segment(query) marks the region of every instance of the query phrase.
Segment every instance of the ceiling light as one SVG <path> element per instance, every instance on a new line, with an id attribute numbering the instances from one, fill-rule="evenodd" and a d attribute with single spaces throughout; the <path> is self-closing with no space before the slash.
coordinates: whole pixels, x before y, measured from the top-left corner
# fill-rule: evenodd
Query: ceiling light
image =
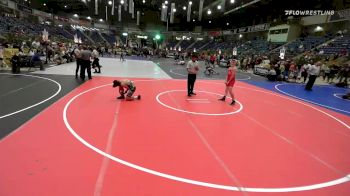
<path id="1" fill-rule="evenodd" d="M 217 8 L 219 10 L 221 10 L 222 6 L 220 5 L 218 5 Z"/>
<path id="2" fill-rule="evenodd" d="M 189 1 L 189 4 L 192 5 L 192 1 Z"/>
<path id="3" fill-rule="evenodd" d="M 112 1 L 108 1 L 108 4 L 111 5 L 112 5 Z"/>
<path id="4" fill-rule="evenodd" d="M 183 10 L 186 10 L 187 9 L 186 6 L 183 6 Z"/>
<path id="5" fill-rule="evenodd" d="M 168 3 L 168 1 L 165 1 L 166 6 Z"/>
<path id="6" fill-rule="evenodd" d="M 121 0 L 120 3 L 123 4 L 124 4 L 124 0 Z"/>

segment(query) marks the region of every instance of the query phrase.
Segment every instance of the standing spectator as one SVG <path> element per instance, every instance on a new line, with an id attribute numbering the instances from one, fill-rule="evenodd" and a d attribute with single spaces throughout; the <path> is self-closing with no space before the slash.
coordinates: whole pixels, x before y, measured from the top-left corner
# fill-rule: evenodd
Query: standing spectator
<path id="1" fill-rule="evenodd" d="M 20 73 L 20 71 L 19 60 L 20 60 L 18 55 L 16 53 L 11 59 L 12 69 L 12 73 L 16 74 L 19 73 Z"/>
<path id="2" fill-rule="evenodd" d="M 0 67 L 3 67 L 3 59 L 4 61 L 3 57 L 4 58 L 3 54 L 4 50 L 2 45 L 0 45 Z"/>
<path id="3" fill-rule="evenodd" d="M 125 61 L 125 56 L 126 52 L 125 54 L 124 50 L 122 50 L 120 56 L 120 61 Z"/>
<path id="4" fill-rule="evenodd" d="M 303 65 L 301 73 L 301 75 L 304 79 L 303 78 L 303 83 L 305 83 L 308 76 L 308 72 L 311 66 L 310 64 L 307 64 Z"/>
<path id="5" fill-rule="evenodd" d="M 99 63 L 99 54 L 97 50 L 95 48 L 92 52 L 92 57 L 93 61 L 92 66 L 95 70 L 94 73 L 101 73 L 101 67 Z"/>
<path id="6" fill-rule="evenodd" d="M 188 96 L 191 97 L 192 95 L 196 95 L 197 94 L 193 92 L 197 74 L 199 70 L 198 61 L 197 63 L 197 58 L 196 54 L 192 54 L 192 59 L 187 63 L 188 79 L 187 83 L 188 91 Z"/>
<path id="7" fill-rule="evenodd" d="M 91 51 L 86 48 L 88 47 L 84 46 L 83 50 L 81 52 L 81 69 L 80 76 L 82 80 L 85 80 L 85 70 L 87 70 L 88 78 L 91 79 L 92 79 L 91 74 L 91 67 L 90 65 L 91 61 L 90 62 L 91 55 Z"/>
<path id="8" fill-rule="evenodd" d="M 287 82 L 288 81 L 290 70 L 291 63 L 290 60 L 286 60 L 288 61 L 284 62 L 284 74 L 283 72 L 284 78 Z"/>
<path id="9" fill-rule="evenodd" d="M 245 57 L 244 56 L 242 63 L 242 67 L 240 68 L 244 71 L 248 71 L 247 70 L 248 59 Z"/>
<path id="10" fill-rule="evenodd" d="M 237 61 L 235 60 L 231 60 L 230 66 L 231 65 L 228 69 L 228 74 L 225 82 L 226 88 L 225 87 L 225 92 L 224 96 L 220 99 L 218 100 L 223 101 L 225 101 L 227 94 L 229 93 L 232 99 L 232 101 L 230 105 L 234 105 L 235 103 L 235 99 L 233 91 L 233 87 L 235 83 L 236 73 L 236 67 Z"/>
<path id="11" fill-rule="evenodd" d="M 324 72 L 323 79 L 325 82 L 327 78 L 327 81 L 329 81 L 330 75 L 331 70 L 329 66 L 325 64 L 321 65 L 324 66 L 323 69 Z"/>
<path id="12" fill-rule="evenodd" d="M 321 62 L 317 62 L 316 65 L 311 65 L 309 71 L 309 79 L 307 84 L 306 85 L 305 90 L 311 91 L 316 79 L 319 74 L 320 70 Z"/>
<path id="13" fill-rule="evenodd" d="M 80 46 L 78 47 L 77 47 L 73 50 L 76 61 L 76 68 L 75 77 L 78 78 L 78 75 L 79 69 L 81 66 L 81 51 L 82 47 Z"/>

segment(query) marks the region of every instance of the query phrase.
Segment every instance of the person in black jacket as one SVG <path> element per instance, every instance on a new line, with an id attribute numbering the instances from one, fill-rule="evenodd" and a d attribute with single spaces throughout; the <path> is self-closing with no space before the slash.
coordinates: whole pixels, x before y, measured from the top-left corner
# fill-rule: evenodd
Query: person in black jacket
<path id="1" fill-rule="evenodd" d="M 19 62 L 20 60 L 18 55 L 16 53 L 11 59 L 12 69 L 12 73 L 16 74 L 20 73 L 20 69 Z"/>

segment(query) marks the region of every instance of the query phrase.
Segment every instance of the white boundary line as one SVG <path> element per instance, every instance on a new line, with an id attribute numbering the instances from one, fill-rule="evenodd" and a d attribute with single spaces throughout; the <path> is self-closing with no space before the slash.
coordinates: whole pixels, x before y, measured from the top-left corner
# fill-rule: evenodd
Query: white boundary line
<path id="1" fill-rule="evenodd" d="M 345 113 L 350 114 L 350 111 L 348 111 L 340 109 L 325 105 L 315 102 L 301 98 L 291 94 L 285 92 L 279 89 L 278 87 L 284 85 L 288 85 L 286 84 L 277 84 L 276 86 L 275 84 L 275 89 L 280 92 L 284 94 L 300 100 L 304 100 L 303 101 L 318 105 L 324 107 L 338 111 L 340 111 Z"/>
<path id="2" fill-rule="evenodd" d="M 168 91 L 162 92 L 157 95 L 156 98 L 157 102 L 165 107 L 166 107 L 173 110 L 186 113 L 198 115 L 215 116 L 219 116 L 230 115 L 238 113 L 242 111 L 243 107 L 243 106 L 240 102 L 236 100 L 236 101 L 240 106 L 241 107 L 237 110 L 232 112 L 222 113 L 216 113 L 218 114 L 212 113 L 207 113 L 193 112 L 176 108 L 173 107 L 166 104 L 161 101 L 160 100 L 160 96 L 161 96 L 168 93 L 175 92 L 187 92 L 187 90 L 170 90 Z M 221 94 L 205 91 L 197 91 L 199 90 L 195 91 L 198 92 L 212 94 L 221 96 Z"/>
<path id="3" fill-rule="evenodd" d="M 2 75 L 6 75 L 23 76 L 37 78 L 38 78 L 50 81 L 58 85 L 59 88 L 58 88 L 57 92 L 48 98 L 44 100 L 32 105 L 17 111 L 1 116 L 0 115 L 0 119 L 2 119 L 13 115 L 24 111 L 30 109 L 46 102 L 53 98 L 58 94 L 59 94 L 62 88 L 60 84 L 56 81 L 49 78 L 37 76 L 32 75 L 20 74 L 16 74 L 0 73 Z"/>
<path id="4" fill-rule="evenodd" d="M 85 91 L 78 94 L 69 100 L 65 106 L 62 114 L 64 122 L 67 128 L 72 135 L 79 141 L 87 147 L 101 155 L 121 164 L 135 169 L 144 172 L 161 177 L 176 181 L 195 185 L 212 188 L 227 190 L 235 191 L 239 191 L 243 190 L 247 192 L 273 193 L 291 192 L 306 191 L 324 188 L 337 185 L 348 182 L 350 181 L 350 174 L 347 175 L 341 178 L 326 182 L 304 186 L 295 187 L 279 188 L 250 188 L 230 186 L 198 181 L 180 177 L 167 174 L 146 168 L 140 166 L 126 161 L 113 156 L 97 148 L 86 141 L 78 135 L 70 125 L 67 118 L 67 111 L 71 103 L 75 100 L 80 96 L 91 91 L 110 85 L 109 83 L 105 85 L 99 86 Z M 350 126 L 330 114 L 327 113 L 310 105 L 297 100 L 292 99 L 288 97 L 283 96 L 276 93 L 243 87 L 237 86 L 239 88 L 247 89 L 272 95 L 280 97 L 306 106 L 316 110 L 337 121 L 343 125 L 348 129 L 350 129 Z M 222 84 L 213 82 L 212 82 L 212 84 Z M 152 81 L 151 79 L 146 81 Z"/>
<path id="5" fill-rule="evenodd" d="M 176 75 L 187 77 L 187 75 L 175 72 L 173 71 L 175 70 L 179 70 L 182 68 L 176 68 L 174 69 L 170 69 L 170 72 Z M 222 78 L 212 77 L 203 77 L 199 76 L 198 79 L 206 79 L 219 80 L 223 80 Z M 236 80 L 241 81 L 249 80 L 252 78 L 249 76 L 247 76 L 247 78 L 240 79 L 236 79 Z"/>
<path id="6" fill-rule="evenodd" d="M 345 94 L 336 93 L 334 94 L 333 95 L 333 96 L 344 101 L 350 101 L 350 100 L 346 99 L 344 99 L 341 97 L 340 96 L 340 95 L 344 95 Z"/>
<path id="7" fill-rule="evenodd" d="M 188 98 L 187 101 L 210 101 L 207 99 L 194 99 Z"/>

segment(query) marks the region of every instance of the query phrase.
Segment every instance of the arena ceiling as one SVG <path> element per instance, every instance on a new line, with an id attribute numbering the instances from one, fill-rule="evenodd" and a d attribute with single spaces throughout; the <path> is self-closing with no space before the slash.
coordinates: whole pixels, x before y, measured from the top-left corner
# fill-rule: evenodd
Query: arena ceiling
<path id="1" fill-rule="evenodd" d="M 186 8 L 190 0 L 168 0 L 168 4 L 172 3 L 176 4 L 175 22 L 170 26 L 178 30 L 189 30 L 195 26 L 202 26 L 209 29 L 217 29 L 215 28 L 227 29 L 273 21 L 277 19 L 282 20 L 286 18 L 284 10 L 338 10 L 350 7 L 350 0 L 334 0 L 330 1 L 320 0 L 295 0 L 291 1 L 275 0 L 204 0 L 203 19 L 200 23 L 198 20 L 199 0 L 192 0 L 192 13 L 191 22 L 187 23 L 187 10 L 183 10 L 184 5 Z M 105 17 L 105 5 L 109 10 L 113 7 L 107 3 L 111 0 L 99 0 L 99 14 L 95 16 L 95 0 L 16 0 L 33 8 L 56 14 L 71 17 L 74 13 L 83 18 L 90 16 L 96 20 Z M 166 0 L 134 0 L 135 10 L 140 10 L 144 19 L 146 19 L 145 23 L 159 23 L 159 21 L 154 21 L 154 14 L 160 14 L 162 5 Z M 253 2 L 255 2 L 250 5 L 234 11 L 234 9 Z M 119 5 L 121 0 L 115 0 L 115 6 Z M 211 15 L 208 14 L 208 9 L 211 9 Z M 130 16 L 126 21 L 132 21 Z M 221 9 L 218 9 L 218 5 L 221 5 Z M 110 11 L 107 13 L 111 18 Z M 147 15 L 153 15 L 148 18 Z"/>

